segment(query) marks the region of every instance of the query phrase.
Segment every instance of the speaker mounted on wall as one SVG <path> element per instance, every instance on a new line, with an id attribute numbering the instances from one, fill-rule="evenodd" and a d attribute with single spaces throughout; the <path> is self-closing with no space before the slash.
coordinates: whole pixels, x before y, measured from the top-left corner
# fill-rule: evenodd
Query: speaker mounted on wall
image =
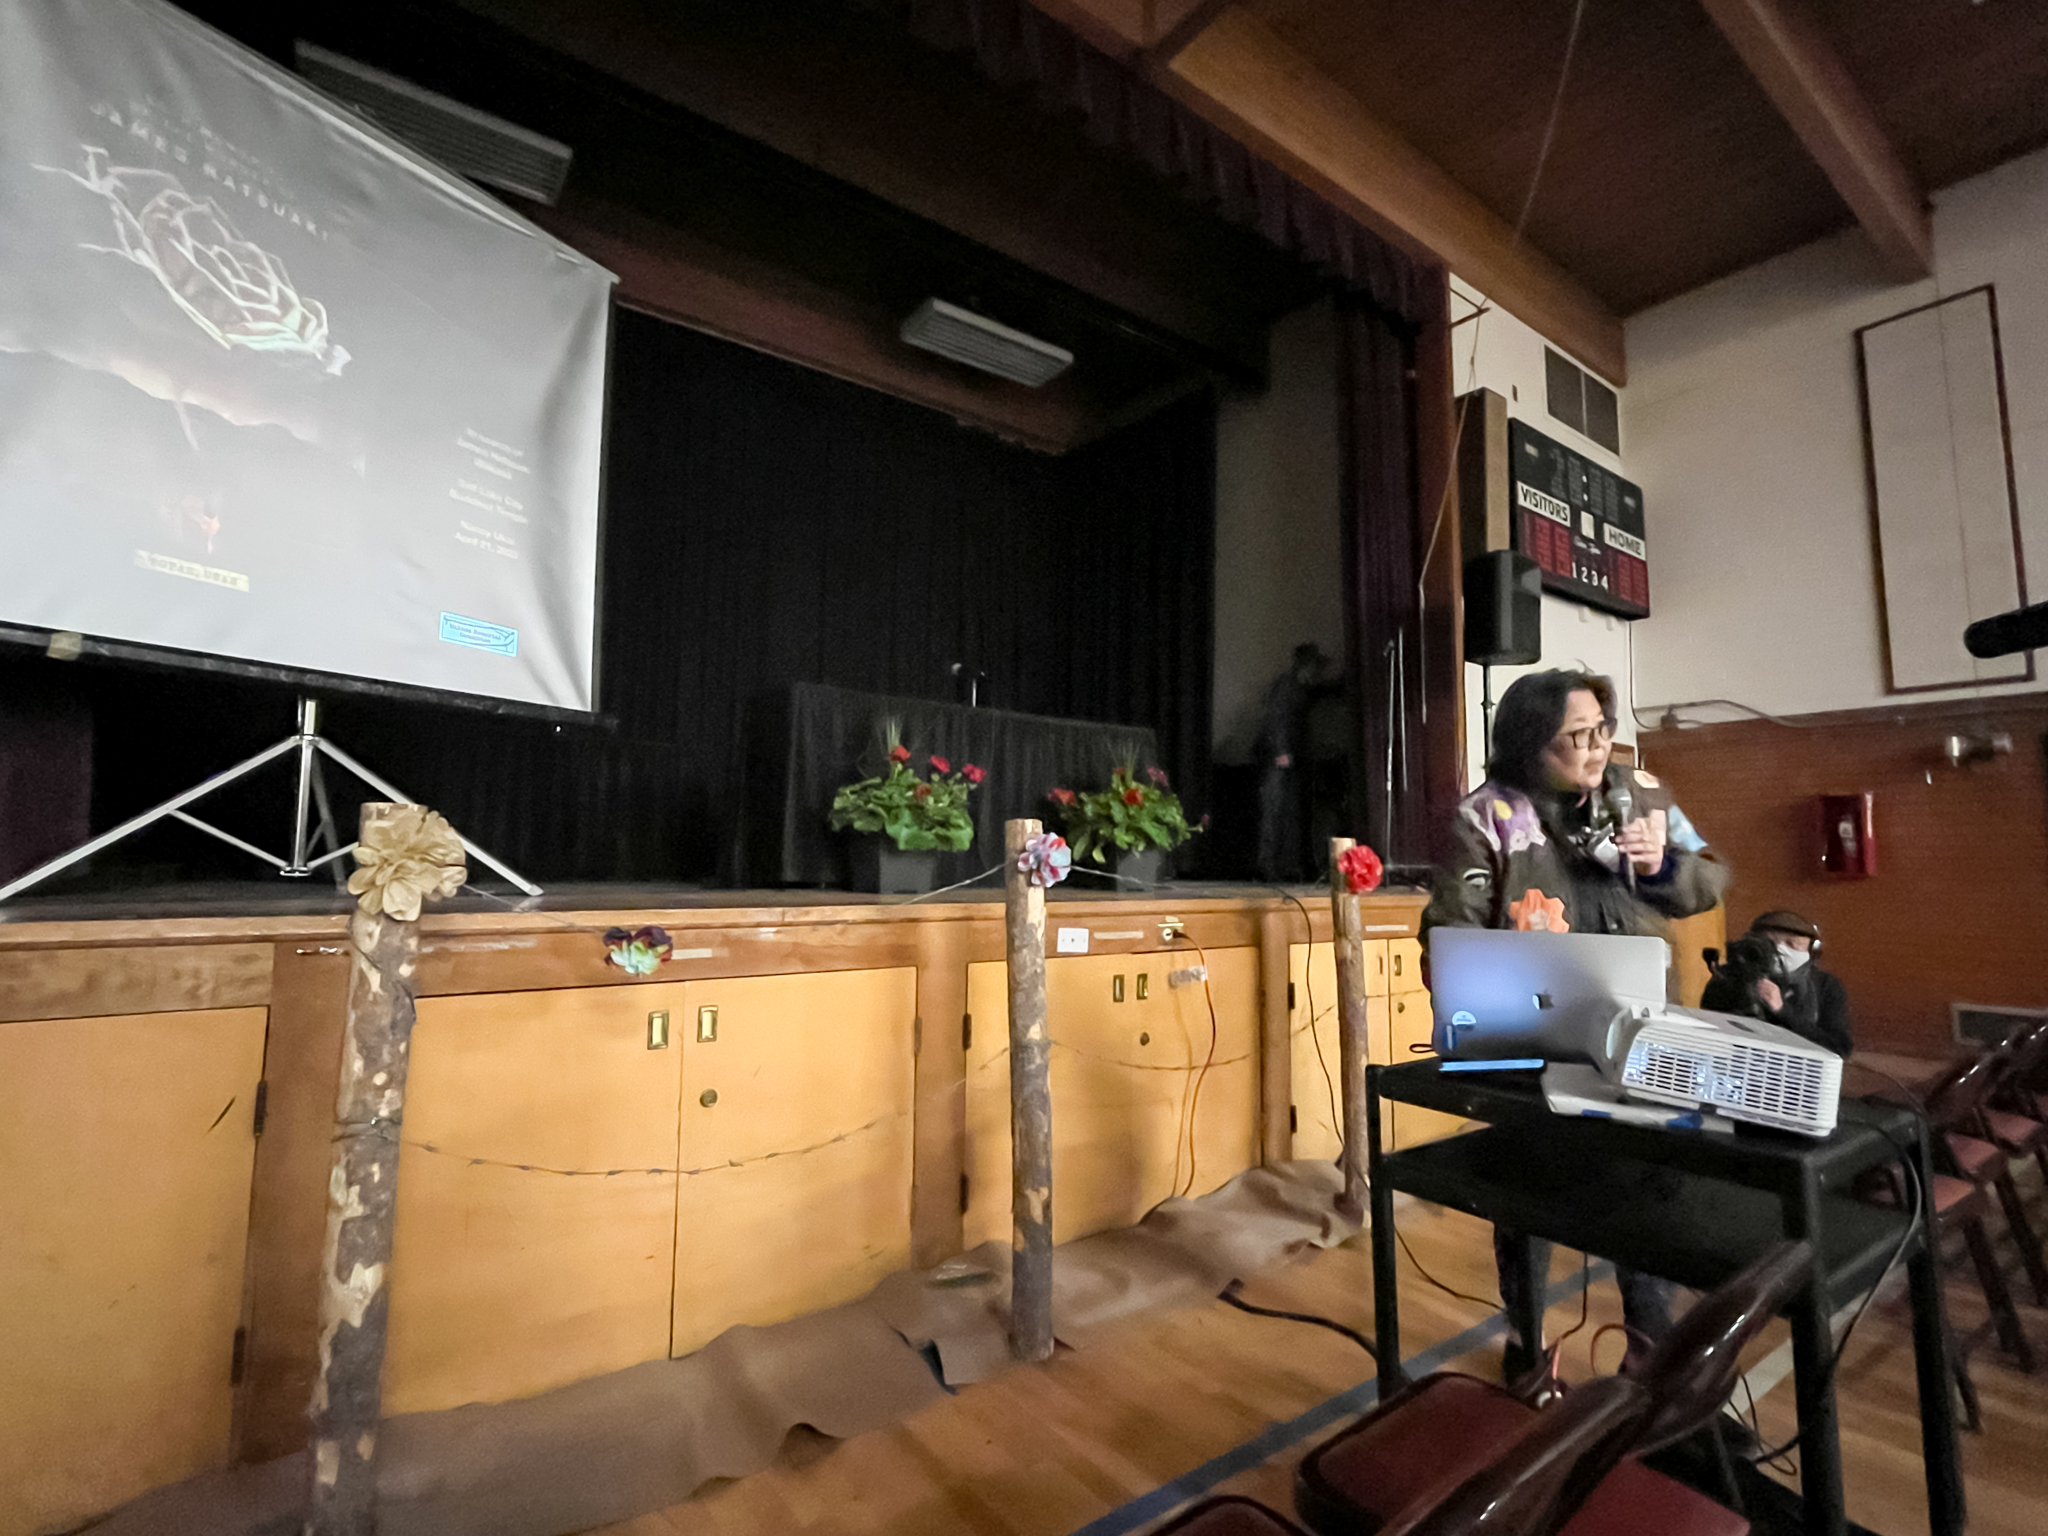
<path id="1" fill-rule="evenodd" d="M 1484 666 L 1534 664 L 1542 658 L 1541 625 L 1542 572 L 1536 561 L 1512 550 L 1500 549 L 1476 555 L 1466 562 L 1463 574 L 1465 661 Z"/>

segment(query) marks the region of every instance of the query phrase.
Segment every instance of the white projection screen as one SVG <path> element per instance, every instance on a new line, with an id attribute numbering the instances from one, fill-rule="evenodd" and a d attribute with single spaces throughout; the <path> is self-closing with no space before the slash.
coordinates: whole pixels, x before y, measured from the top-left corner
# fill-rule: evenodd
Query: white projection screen
<path id="1" fill-rule="evenodd" d="M 264 60 L 157 0 L 0 0 L 0 625 L 17 638 L 64 631 L 211 664 L 460 695 L 504 708 L 594 709 L 601 455 L 612 276 Z"/>

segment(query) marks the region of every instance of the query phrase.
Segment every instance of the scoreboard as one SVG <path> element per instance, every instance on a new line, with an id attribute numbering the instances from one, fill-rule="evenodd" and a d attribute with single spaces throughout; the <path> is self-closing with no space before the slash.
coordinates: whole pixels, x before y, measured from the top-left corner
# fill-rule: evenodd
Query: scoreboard
<path id="1" fill-rule="evenodd" d="M 1545 589 L 1627 618 L 1642 618 L 1650 613 L 1642 490 L 1519 420 L 1509 421 L 1513 548 L 1538 563 Z"/>

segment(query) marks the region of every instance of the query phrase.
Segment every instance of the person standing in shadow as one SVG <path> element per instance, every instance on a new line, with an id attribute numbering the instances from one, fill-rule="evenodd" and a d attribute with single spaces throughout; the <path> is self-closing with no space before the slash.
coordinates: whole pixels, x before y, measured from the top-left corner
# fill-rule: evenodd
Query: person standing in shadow
<path id="1" fill-rule="evenodd" d="M 1267 690 L 1254 752 L 1261 769 L 1259 787 L 1259 831 L 1256 861 L 1259 879 L 1277 884 L 1306 880 L 1315 868 L 1305 849 L 1306 763 L 1304 759 L 1308 704 L 1311 692 L 1327 672 L 1328 660 L 1315 644 L 1306 642 L 1295 647 L 1291 666 Z"/>

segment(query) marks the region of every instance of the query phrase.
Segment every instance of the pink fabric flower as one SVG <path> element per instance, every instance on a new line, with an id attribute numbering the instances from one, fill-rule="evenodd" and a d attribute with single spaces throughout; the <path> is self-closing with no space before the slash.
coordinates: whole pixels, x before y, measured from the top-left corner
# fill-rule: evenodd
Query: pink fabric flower
<path id="1" fill-rule="evenodd" d="M 1146 776 L 1157 786 L 1163 790 L 1169 788 L 1169 782 L 1167 774 L 1161 769 L 1156 767 L 1149 767 L 1145 770 Z"/>
<path id="2" fill-rule="evenodd" d="M 1078 797 L 1075 792 L 1067 788 L 1055 787 L 1048 792 L 1048 797 L 1057 804 L 1064 808 L 1071 808 L 1077 803 Z"/>
<path id="3" fill-rule="evenodd" d="M 963 766 L 963 776 L 970 785 L 979 785 L 986 779 L 986 771 L 970 762 Z"/>
<path id="4" fill-rule="evenodd" d="M 943 774 L 950 771 L 950 763 L 948 759 L 937 755 L 932 755 L 928 760 L 933 771 Z"/>
<path id="5" fill-rule="evenodd" d="M 1048 889 L 1066 878 L 1071 866 L 1071 851 L 1063 838 L 1054 833 L 1042 833 L 1029 839 L 1018 859 L 1018 867 L 1033 883 Z"/>

